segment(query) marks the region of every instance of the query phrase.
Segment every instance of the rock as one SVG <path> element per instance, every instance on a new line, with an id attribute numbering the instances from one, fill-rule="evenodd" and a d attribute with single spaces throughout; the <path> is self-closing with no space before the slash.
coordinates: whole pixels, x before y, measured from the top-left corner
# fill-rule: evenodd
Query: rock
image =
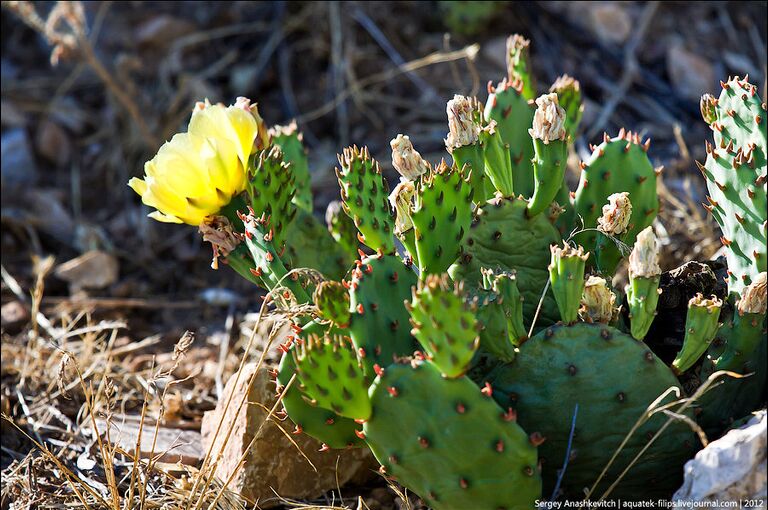
<path id="1" fill-rule="evenodd" d="M 632 30 L 632 22 L 629 11 L 623 2 L 590 2 L 586 4 L 574 4 L 571 9 L 573 19 L 577 19 L 585 14 L 583 10 L 586 6 L 586 15 L 587 25 L 595 35 L 605 43 L 623 44 L 628 38 Z"/>
<path id="2" fill-rule="evenodd" d="M 76 289 L 94 288 L 99 289 L 104 288 L 114 283 L 118 279 L 119 265 L 117 260 L 112 254 L 97 250 L 92 250 L 80 256 L 70 260 L 58 266 L 54 272 L 57 277 L 68 282 Z"/>
<path id="3" fill-rule="evenodd" d="M 151 18 L 139 25 L 135 31 L 135 39 L 137 44 L 141 46 L 153 46 L 162 48 L 168 46 L 174 41 L 179 38 L 189 34 L 195 30 L 195 26 L 191 23 L 183 19 L 168 15 L 160 15 Z"/>
<path id="4" fill-rule="evenodd" d="M 304 434 L 291 436 L 316 468 L 317 472 L 277 426 L 289 433 L 295 427 L 289 420 L 281 421 L 277 419 L 264 423 L 267 412 L 260 404 L 269 409 L 276 403 L 275 385 L 266 367 L 256 372 L 256 364 L 249 364 L 244 367 L 238 381 L 235 374 L 228 381 L 216 409 L 205 413 L 201 429 L 204 450 L 208 451 L 218 424 L 223 423 L 211 453 L 216 457 L 230 424 L 234 427 L 215 471 L 219 480 L 226 481 L 236 469 L 243 453 L 247 451 L 242 467 L 230 482 L 229 488 L 251 500 L 258 501 L 262 508 L 279 504 L 275 497 L 275 493 L 285 498 L 312 499 L 349 482 L 364 482 L 378 466 L 368 450 L 362 448 L 319 452 L 320 443 Z M 236 409 L 245 394 L 248 403 L 236 417 Z M 224 406 L 233 390 L 230 408 L 224 413 Z M 249 391 L 247 381 L 256 374 Z"/>
<path id="5" fill-rule="evenodd" d="M 48 119 L 40 123 L 35 136 L 35 147 L 38 153 L 46 159 L 60 167 L 62 167 L 69 163 L 71 156 L 71 144 L 68 136 L 65 130 L 57 124 Z"/>
<path id="6" fill-rule="evenodd" d="M 699 452 L 694 459 L 686 463 L 683 484 L 673 497 L 674 508 L 692 508 L 694 502 L 706 503 L 697 506 L 715 509 L 726 508 L 734 508 L 732 502 L 761 501 L 765 504 L 767 493 L 767 478 L 766 471 L 768 424 L 766 410 L 758 412 L 745 426 L 731 431 Z M 751 508 L 759 508 L 755 504 Z"/>
<path id="7" fill-rule="evenodd" d="M 702 94 L 716 90 L 717 80 L 715 70 L 708 60 L 687 50 L 680 42 L 670 46 L 667 52 L 666 60 L 668 73 L 675 88 L 680 95 L 686 98 L 698 101 Z"/>
<path id="8" fill-rule="evenodd" d="M 14 300 L 3 305 L 0 311 L 0 315 L 2 319 L 2 330 L 9 334 L 15 334 L 21 331 L 21 326 L 29 320 L 30 316 L 30 312 L 21 302 Z"/>
<path id="9" fill-rule="evenodd" d="M 27 135 L 23 128 L 14 128 L 3 133 L 0 139 L 0 176 L 3 191 L 9 191 L 33 185 L 37 180 L 38 175 Z"/>
<path id="10" fill-rule="evenodd" d="M 155 424 L 146 422 L 141 430 L 141 439 L 139 443 L 140 458 L 146 458 L 155 457 L 159 462 L 178 463 L 190 465 L 197 465 L 204 457 L 200 434 L 195 430 L 188 430 L 161 426 L 157 428 L 157 434 L 155 439 Z M 140 428 L 140 416 L 115 416 L 110 422 L 109 436 L 111 441 L 132 456 L 135 450 Z M 107 432 L 107 422 L 102 419 L 97 419 L 96 423 L 102 436 Z"/>

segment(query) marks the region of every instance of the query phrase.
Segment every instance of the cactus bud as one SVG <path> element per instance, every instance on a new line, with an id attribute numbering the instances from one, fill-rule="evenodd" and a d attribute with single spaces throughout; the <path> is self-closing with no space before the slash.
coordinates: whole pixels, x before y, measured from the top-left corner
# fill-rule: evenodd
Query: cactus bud
<path id="1" fill-rule="evenodd" d="M 414 227 L 411 215 L 415 192 L 415 187 L 413 181 L 402 179 L 392 191 L 389 196 L 389 201 L 392 207 L 396 212 L 394 232 L 396 235 L 400 235 Z"/>
<path id="2" fill-rule="evenodd" d="M 672 364 L 673 371 L 677 374 L 683 373 L 694 365 L 707 349 L 718 329 L 718 321 L 722 305 L 722 301 L 713 295 L 708 299 L 699 293 L 688 301 L 688 310 L 686 318 L 686 331 L 682 348 L 678 353 Z"/>
<path id="3" fill-rule="evenodd" d="M 550 281 L 557 305 L 560 312 L 562 321 L 568 324 L 576 321 L 584 287 L 584 272 L 586 262 L 589 256 L 581 246 L 574 248 L 566 244 L 562 248 L 556 245 L 551 245 L 551 262 L 549 266 Z"/>
<path id="4" fill-rule="evenodd" d="M 412 181 L 430 170 L 430 166 L 414 148 L 408 136 L 399 134 L 389 143 L 392 150 L 392 160 L 394 168 L 401 176 L 410 181 Z"/>
<path id="5" fill-rule="evenodd" d="M 530 136 L 534 139 L 541 140 L 545 145 L 556 140 L 565 140 L 566 136 L 565 123 L 566 114 L 564 109 L 559 106 L 557 94 L 556 93 L 545 94 L 536 99 L 537 108 L 534 114 L 532 129 L 529 129 Z"/>
<path id="6" fill-rule="evenodd" d="M 598 220 L 598 230 L 607 235 L 617 236 L 626 232 L 628 227 L 632 211 L 632 205 L 629 199 L 629 193 L 625 192 L 611 194 L 608 198 L 608 203 L 602 207 L 602 215 Z"/>
<path id="7" fill-rule="evenodd" d="M 199 232 L 202 234 L 203 240 L 211 243 L 213 250 L 213 259 L 211 265 L 211 269 L 218 269 L 218 256 L 226 257 L 240 244 L 241 240 L 239 236 L 234 232 L 231 222 L 224 216 L 207 216 L 199 226 Z"/>
<path id="8" fill-rule="evenodd" d="M 716 111 L 717 99 L 713 96 L 709 94 L 705 94 L 701 97 L 700 104 L 700 109 L 702 117 L 706 123 L 711 125 L 713 122 L 717 120 L 717 115 Z"/>
<path id="9" fill-rule="evenodd" d="M 607 323 L 611 321 L 614 315 L 616 296 L 608 287 L 605 279 L 595 276 L 591 276 L 586 280 L 579 311 L 579 317 L 584 321 L 590 323 L 596 322 Z"/>
<path id="10" fill-rule="evenodd" d="M 637 237 L 635 244 L 629 256 L 629 273 L 631 278 L 651 278 L 661 275 L 661 270 L 658 263 L 659 251 L 659 243 L 651 225 L 640 232 Z"/>
<path id="11" fill-rule="evenodd" d="M 446 148 L 451 154 L 457 148 L 473 144 L 478 140 L 480 127 L 476 118 L 479 106 L 474 98 L 470 98 L 456 94 L 454 98 L 447 103 L 446 111 L 448 116 L 449 133 L 445 141 Z"/>
<path id="12" fill-rule="evenodd" d="M 750 285 L 745 288 L 740 299 L 737 304 L 737 308 L 739 315 L 750 314 L 757 314 L 762 315 L 766 313 L 768 294 L 768 290 L 766 278 L 766 272 L 761 272 Z"/>

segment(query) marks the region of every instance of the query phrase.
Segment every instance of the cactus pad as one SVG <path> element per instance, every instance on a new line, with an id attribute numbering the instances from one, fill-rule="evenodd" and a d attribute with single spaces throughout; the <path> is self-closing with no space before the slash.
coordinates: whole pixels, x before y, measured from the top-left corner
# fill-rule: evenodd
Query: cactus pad
<path id="1" fill-rule="evenodd" d="M 560 234 L 545 215 L 538 215 L 530 219 L 527 214 L 527 200 L 498 197 L 489 201 L 476 211 L 472 226 L 465 242 L 464 251 L 458 262 L 451 267 L 449 272 L 454 280 L 463 280 L 468 287 L 481 287 L 481 268 L 488 267 L 515 273 L 518 290 L 523 298 L 523 315 L 527 324 L 531 322 L 548 279 L 547 258 L 541 255 L 548 251 L 550 245 L 560 242 Z M 537 327 L 545 326 L 557 321 L 559 317 L 553 297 L 548 292 L 544 299 Z"/>
<path id="2" fill-rule="evenodd" d="M 322 336 L 311 335 L 294 346 L 292 353 L 301 384 L 300 388 L 315 404 L 332 410 L 341 416 L 360 420 L 367 419 L 372 411 L 368 395 L 368 386 L 361 363 L 354 350 L 350 338 L 339 335 L 333 336 L 326 334 Z"/>
<path id="3" fill-rule="evenodd" d="M 582 489 L 593 484 L 623 439 L 652 402 L 670 387 L 678 387 L 677 380 L 668 367 L 643 344 L 609 326 L 579 323 L 572 326 L 554 326 L 543 331 L 522 345 L 515 361 L 498 369 L 490 377 L 495 397 L 502 407 L 516 407 L 520 423 L 527 430 L 539 430 L 547 439 L 539 448 L 545 482 L 545 494 L 551 489 L 565 458 L 575 404 L 579 406 L 570 459 L 562 485 L 566 497 L 583 498 Z M 692 454 L 695 438 L 686 424 L 673 423 L 652 445 L 631 469 L 611 495 L 619 497 L 628 494 L 647 496 L 659 494 L 669 496 L 681 483 L 683 462 Z M 597 498 L 664 423 L 667 418 L 659 412 L 636 431 L 605 476 L 593 497 Z"/>
<path id="4" fill-rule="evenodd" d="M 473 190 L 470 185 L 466 172 L 455 167 L 450 168 L 443 161 L 435 170 L 421 177 L 416 187 L 415 202 L 411 217 L 414 227 L 416 248 L 419 268 L 421 275 L 443 273 L 459 257 L 463 240 L 469 229 L 472 217 L 472 206 Z"/>
<path id="5" fill-rule="evenodd" d="M 389 189 L 381 173 L 379 165 L 370 155 L 366 147 L 359 149 L 355 146 L 344 149 L 343 154 L 338 157 L 340 167 L 335 170 L 341 190 L 341 196 L 344 206 L 344 210 L 354 221 L 361 235 L 361 241 L 372 249 L 384 253 L 394 252 L 393 219 L 388 199 Z"/>
<path id="6" fill-rule="evenodd" d="M 391 365 L 374 383 L 370 391 L 373 413 L 364 426 L 366 441 L 386 472 L 416 492 L 435 510 L 444 510 L 461 508 L 484 509 L 530 510 L 540 496 L 541 482 L 537 467 L 537 453 L 526 432 L 489 397 L 467 378 L 445 379 L 434 365 L 428 362 L 413 365 Z"/>
<path id="7" fill-rule="evenodd" d="M 273 146 L 270 150 L 261 152 L 258 158 L 253 158 L 251 167 L 248 175 L 247 192 L 251 206 L 258 215 L 265 214 L 270 220 L 277 245 L 281 246 L 287 232 L 288 227 L 295 217 L 297 210 L 292 202 L 295 192 L 295 175 L 291 164 L 284 160 L 284 156 L 279 147 Z"/>
<path id="8" fill-rule="evenodd" d="M 611 195 L 618 192 L 628 192 L 632 206 L 632 210 L 627 233 L 622 237 L 622 241 L 632 246 L 638 233 L 652 223 L 658 212 L 659 202 L 656 187 L 657 175 L 647 155 L 649 143 L 641 144 L 638 135 L 622 130 L 618 136 L 612 139 L 605 135 L 602 143 L 593 148 L 592 155 L 582 165 L 582 173 L 573 201 L 575 212 L 583 218 L 585 228 L 595 228 L 603 206 Z M 601 270 L 608 274 L 612 274 L 622 255 L 613 243 L 609 241 L 609 245 L 601 246 Z M 588 231 L 576 236 L 574 240 L 591 252 L 596 244 L 596 232 Z"/>
<path id="9" fill-rule="evenodd" d="M 766 116 L 766 103 L 762 102 L 755 86 L 737 77 L 723 84 L 723 89 L 718 100 L 706 95 L 702 100 L 702 110 L 713 131 L 714 145 L 707 143 L 707 159 L 705 165 L 699 167 L 706 179 L 709 193 L 709 203 L 705 205 L 722 229 L 723 236 L 721 240 L 726 247 L 729 275 L 729 292 L 738 293 L 767 267 L 766 240 L 766 179 Z"/>
<path id="10" fill-rule="evenodd" d="M 414 272 L 395 255 L 379 255 L 366 258 L 358 262 L 356 267 L 352 272 L 352 279 L 350 283 L 350 310 L 351 314 L 349 333 L 361 357 L 368 376 L 372 377 L 374 364 L 385 367 L 392 363 L 395 356 L 410 356 L 416 348 L 416 343 L 410 332 L 409 321 L 410 316 L 403 302 L 411 298 L 411 287 L 417 284 L 417 278 Z"/>
<path id="11" fill-rule="evenodd" d="M 479 343 L 478 333 L 480 326 L 475 317 L 473 306 L 465 301 L 461 284 L 451 284 L 446 273 L 442 275 L 430 275 L 413 290 L 412 298 L 408 307 L 411 314 L 412 333 L 424 348 L 429 358 L 441 371 L 445 377 L 452 378 L 459 377 L 465 373 Z"/>

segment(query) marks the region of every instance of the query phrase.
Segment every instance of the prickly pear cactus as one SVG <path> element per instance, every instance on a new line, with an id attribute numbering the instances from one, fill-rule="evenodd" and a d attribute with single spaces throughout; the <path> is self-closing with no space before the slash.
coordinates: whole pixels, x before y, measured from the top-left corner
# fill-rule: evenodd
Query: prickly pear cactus
<path id="1" fill-rule="evenodd" d="M 607 202 L 610 195 L 620 192 L 627 192 L 632 205 L 632 212 L 627 233 L 620 240 L 628 245 L 632 246 L 638 233 L 652 223 L 659 211 L 659 201 L 656 188 L 658 170 L 654 169 L 647 155 L 649 140 L 642 144 L 638 135 L 622 129 L 617 137 L 611 138 L 606 134 L 602 143 L 593 147 L 592 156 L 582 163 L 582 173 L 573 201 L 575 211 L 583 220 L 585 228 L 595 228 L 603 206 Z M 609 242 L 605 247 L 600 270 L 608 274 L 612 274 L 623 255 L 615 245 Z M 574 241 L 590 251 L 595 247 L 597 236 L 594 231 L 587 231 L 576 236 Z"/>
<path id="2" fill-rule="evenodd" d="M 506 412 L 466 377 L 445 380 L 436 366 L 428 362 L 414 362 L 413 365 L 390 365 L 376 380 L 369 391 L 374 414 L 364 425 L 365 439 L 386 473 L 418 493 L 435 510 L 450 510 L 459 508 L 529 510 L 541 494 L 541 480 L 537 466 L 537 452 L 528 435 L 514 420 L 514 414 Z"/>
<path id="3" fill-rule="evenodd" d="M 461 284 L 449 284 L 447 273 L 441 276 L 431 275 L 414 289 L 411 301 L 407 306 L 411 315 L 412 333 L 424 348 L 428 357 L 441 371 L 445 377 L 454 378 L 462 375 L 466 372 L 479 343 L 478 332 L 481 326 L 476 319 L 474 305 L 466 301 Z"/>
<path id="4" fill-rule="evenodd" d="M 247 191 L 251 206 L 256 213 L 267 215 L 274 230 L 275 242 L 280 246 L 284 240 L 286 233 L 297 212 L 296 206 L 291 202 L 295 194 L 295 176 L 292 166 L 284 160 L 284 156 L 279 147 L 274 146 L 268 151 L 263 151 L 258 158 L 253 159 L 254 165 L 249 172 Z"/>
<path id="5" fill-rule="evenodd" d="M 417 282 L 416 274 L 395 255 L 376 255 L 358 261 L 349 284 L 350 290 L 350 316 L 349 333 L 365 366 L 367 375 L 372 377 L 374 365 L 385 367 L 392 363 L 395 357 L 411 355 L 415 349 L 415 342 L 410 332 L 409 315 L 404 302 L 411 298 L 411 289 Z"/>
<path id="6" fill-rule="evenodd" d="M 702 99 L 701 108 L 704 119 L 713 130 L 714 144 L 707 143 L 707 158 L 705 164 L 699 167 L 707 181 L 709 204 L 704 204 L 723 230 L 721 241 L 726 247 L 729 275 L 728 283 L 730 293 L 739 293 L 761 272 L 766 271 L 766 179 L 766 117 L 766 103 L 761 101 L 757 88 L 746 80 L 736 77 L 722 84 L 722 91 L 718 99 L 706 94 Z"/>
<path id="7" fill-rule="evenodd" d="M 511 198 L 507 199 L 497 197 L 476 211 L 475 218 L 466 239 L 462 257 L 448 270 L 454 280 L 462 280 L 470 287 L 481 287 L 481 268 L 496 268 L 515 273 L 517 286 L 523 299 L 523 315 L 529 328 L 548 278 L 547 257 L 541 255 L 547 253 L 550 245 L 560 242 L 560 235 L 546 215 L 542 214 L 529 218 L 527 212 L 527 200 Z M 542 327 L 555 322 L 558 316 L 555 302 L 549 293 L 545 296 L 537 327 Z"/>
<path id="8" fill-rule="evenodd" d="M 285 126 L 276 125 L 269 130 L 270 135 L 273 146 L 279 147 L 283 154 L 284 161 L 290 164 L 295 181 L 295 192 L 293 201 L 296 206 L 311 213 L 313 203 L 309 170 L 306 150 L 303 144 L 303 136 L 298 130 L 297 122 L 293 121 Z"/>
<path id="9" fill-rule="evenodd" d="M 516 409 L 521 425 L 527 430 L 538 430 L 546 439 L 540 448 L 546 494 L 550 494 L 565 459 L 575 405 L 579 407 L 567 471 L 562 481 L 562 489 L 566 497 L 583 498 L 583 488 L 592 486 L 624 438 L 653 401 L 671 387 L 681 390 L 673 372 L 642 343 L 608 325 L 579 323 L 571 326 L 557 325 L 546 329 L 522 345 L 515 361 L 498 369 L 490 377 L 494 397 L 503 408 L 510 406 Z M 668 496 L 681 482 L 683 469 L 669 469 L 681 465 L 693 453 L 696 440 L 688 425 L 677 423 L 669 427 L 632 468 L 611 495 L 621 497 Z M 635 432 L 603 479 L 593 497 L 599 497 L 666 421 L 666 417 L 659 413 Z"/>
<path id="10" fill-rule="evenodd" d="M 389 190 L 382 176 L 378 163 L 371 158 L 367 148 L 350 147 L 344 150 L 343 154 L 339 156 L 339 163 L 340 167 L 335 170 L 340 187 L 344 210 L 352 219 L 360 232 L 360 241 L 372 249 L 384 253 L 390 253 L 394 250 L 393 229 L 393 219 L 388 200 Z"/>

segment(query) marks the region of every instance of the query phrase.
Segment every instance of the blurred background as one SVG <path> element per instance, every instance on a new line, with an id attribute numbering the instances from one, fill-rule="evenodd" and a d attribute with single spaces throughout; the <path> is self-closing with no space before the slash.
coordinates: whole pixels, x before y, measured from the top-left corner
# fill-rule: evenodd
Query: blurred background
<path id="1" fill-rule="evenodd" d="M 392 180 L 389 141 L 399 133 L 407 134 L 424 157 L 435 162 L 446 155 L 443 140 L 447 132 L 446 101 L 456 93 L 487 99 L 486 84 L 505 76 L 505 36 L 518 32 L 531 39 L 531 59 L 540 94 L 563 72 L 579 79 L 587 106 L 576 148 L 583 158 L 590 144 L 625 127 L 653 140 L 649 154 L 655 165 L 664 167 L 659 227 L 665 244 L 664 270 L 688 260 L 712 258 L 719 247 L 719 230 L 701 206 L 705 186 L 693 160 L 703 160 L 708 130 L 698 113 L 701 94 L 719 91 L 719 79 L 747 73 L 765 98 L 767 2 L 214 2 L 2 2 L 2 268 L 3 412 L 9 412 L 18 402 L 17 388 L 35 393 L 19 367 L 30 327 L 78 327 L 98 321 L 123 321 L 117 344 L 154 339 L 152 353 L 172 345 L 186 329 L 197 333 L 196 358 L 211 365 L 217 382 L 237 364 L 240 320 L 259 306 L 258 292 L 227 269 L 210 270 L 210 252 L 194 228 L 165 225 L 148 219 L 138 196 L 125 185 L 132 176 L 143 175 L 143 165 L 173 133 L 184 130 L 194 103 L 205 98 L 230 104 L 240 95 L 254 99 L 268 125 L 297 120 L 309 153 L 317 216 L 339 195 L 333 171 L 337 152 L 349 144 L 367 145 Z M 210 383 L 185 404 L 192 417 L 215 405 L 216 386 Z"/>

